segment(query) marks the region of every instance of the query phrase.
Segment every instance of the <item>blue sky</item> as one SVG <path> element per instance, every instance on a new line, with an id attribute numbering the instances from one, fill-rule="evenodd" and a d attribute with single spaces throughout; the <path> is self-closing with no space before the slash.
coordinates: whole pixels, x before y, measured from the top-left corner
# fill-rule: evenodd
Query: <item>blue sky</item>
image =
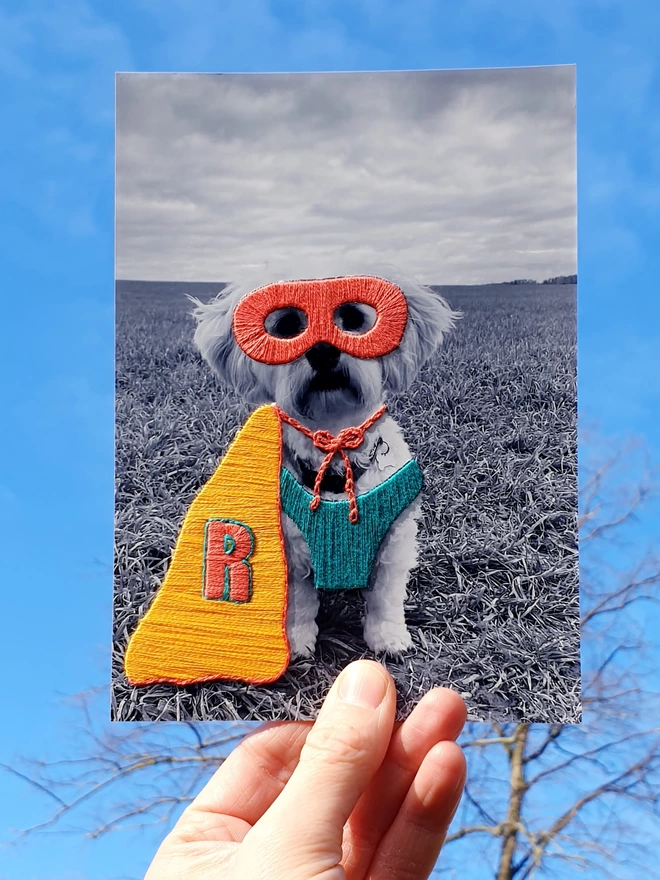
<path id="1" fill-rule="evenodd" d="M 81 0 L 1 0 L 0 5 L 0 71 L 4 121 L 0 129 L 1 259 L 3 271 L 2 369 L 0 384 L 5 419 L 0 438 L 0 501 L 4 609 L 0 656 L 4 684 L 0 710 L 0 756 L 10 762 L 16 755 L 55 756 L 70 744 L 71 708 L 62 698 L 106 681 L 108 675 L 112 502 L 113 135 L 114 73 L 119 70 L 251 71 L 396 69 L 577 63 L 578 95 L 580 335 L 579 382 L 581 418 L 597 431 L 583 434 L 585 457 L 593 446 L 633 434 L 644 438 L 657 465 L 659 454 L 660 248 L 660 80 L 656 42 L 660 27 L 660 6 L 653 0 L 553 0 L 464 0 L 460 2 L 373 0 L 139 0 L 112 2 Z M 151 841 L 81 843 L 79 836 L 48 835 L 0 852 L 0 880 L 140 877 L 151 851 Z M 43 815 L 43 804 L 17 780 L 3 780 L 0 830 L 32 824 Z M 651 508 L 633 537 L 640 550 L 657 534 L 660 516 Z"/>

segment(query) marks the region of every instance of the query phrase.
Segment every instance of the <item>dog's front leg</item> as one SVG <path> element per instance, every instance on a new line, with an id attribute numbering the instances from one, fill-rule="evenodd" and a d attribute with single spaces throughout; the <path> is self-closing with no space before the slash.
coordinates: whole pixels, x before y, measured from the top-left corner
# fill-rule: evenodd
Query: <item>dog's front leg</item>
<path id="1" fill-rule="evenodd" d="M 319 598 L 313 582 L 311 559 L 307 545 L 300 530 L 288 516 L 282 513 L 282 523 L 288 567 L 288 603 L 286 623 L 287 635 L 292 656 L 310 657 L 314 655 L 318 630 L 316 619 L 319 607 Z"/>
<path id="2" fill-rule="evenodd" d="M 393 524 L 380 547 L 370 579 L 371 590 L 365 592 L 364 640 L 374 653 L 399 654 L 412 646 L 412 640 L 405 621 L 404 605 L 409 574 L 417 561 L 417 521 L 421 507 L 418 499 L 401 514 Z"/>

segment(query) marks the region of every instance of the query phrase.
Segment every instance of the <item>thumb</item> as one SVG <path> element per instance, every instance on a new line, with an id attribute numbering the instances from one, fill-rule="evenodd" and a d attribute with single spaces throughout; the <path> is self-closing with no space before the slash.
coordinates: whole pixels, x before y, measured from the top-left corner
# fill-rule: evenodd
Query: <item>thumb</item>
<path id="1" fill-rule="evenodd" d="M 278 851 L 276 862 L 287 867 L 292 878 L 296 869 L 315 869 L 308 877 L 333 867 L 341 861 L 343 828 L 359 798 L 382 762 L 390 742 L 395 718 L 396 694 L 392 678 L 384 667 L 375 661 L 361 660 L 349 665 L 340 675 L 329 692 L 317 720 L 308 735 L 296 768 L 282 793 L 253 829 L 259 838 L 265 832 L 271 854 L 274 845 Z"/>

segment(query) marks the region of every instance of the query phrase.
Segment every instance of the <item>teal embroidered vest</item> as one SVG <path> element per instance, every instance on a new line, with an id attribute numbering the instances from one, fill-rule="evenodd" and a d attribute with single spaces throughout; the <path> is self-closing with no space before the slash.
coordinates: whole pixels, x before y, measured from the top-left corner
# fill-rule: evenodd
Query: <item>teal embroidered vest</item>
<path id="1" fill-rule="evenodd" d="M 423 483 L 421 470 L 416 461 L 410 460 L 385 481 L 369 491 L 357 496 L 358 520 L 353 524 L 349 519 L 349 502 L 344 500 L 333 501 L 321 500 L 317 510 L 310 510 L 311 495 L 286 468 L 282 468 L 280 480 L 281 503 L 283 511 L 293 520 L 301 531 L 310 550 L 315 588 L 328 590 L 351 589 L 368 589 L 370 575 L 378 549 L 391 526 L 397 518 L 414 500 L 421 490 Z"/>

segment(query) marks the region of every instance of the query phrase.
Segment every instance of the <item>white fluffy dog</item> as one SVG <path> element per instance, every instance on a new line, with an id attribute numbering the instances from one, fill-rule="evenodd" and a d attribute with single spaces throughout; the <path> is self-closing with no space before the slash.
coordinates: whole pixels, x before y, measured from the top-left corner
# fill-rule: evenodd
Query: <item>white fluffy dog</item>
<path id="1" fill-rule="evenodd" d="M 261 284 L 230 284 L 208 305 L 196 300 L 196 346 L 217 375 L 245 400 L 257 404 L 272 402 L 311 430 L 324 429 L 335 435 L 344 428 L 361 424 L 392 394 L 405 393 L 423 364 L 432 356 L 458 316 L 443 299 L 427 287 L 395 270 L 371 272 L 396 284 L 405 294 L 409 312 L 401 345 L 385 357 L 370 359 L 356 358 L 326 343 L 319 343 L 292 362 L 273 366 L 250 359 L 237 344 L 232 331 L 233 311 L 242 296 Z M 403 611 L 409 574 L 417 560 L 417 522 L 420 511 L 419 498 L 398 516 L 381 544 L 371 574 L 369 591 L 365 591 L 364 639 L 373 652 L 397 654 L 412 646 Z M 313 580 L 309 549 L 299 528 L 282 512 L 282 524 L 289 570 L 287 630 L 292 656 L 309 656 L 314 653 L 318 630 L 316 619 L 320 601 Z M 398 423 L 387 413 L 365 432 L 365 439 L 359 449 L 348 452 L 354 471 L 355 491 L 358 495 L 379 485 L 412 458 Z M 288 424 L 283 424 L 283 463 L 302 485 L 311 487 L 324 455 L 307 437 Z M 354 303 L 339 311 L 345 332 L 361 333 L 372 327 L 376 312 L 366 304 Z M 338 501 L 343 496 L 343 464 L 335 458 L 322 484 L 322 498 Z M 277 335 L 278 328 L 298 319 L 282 308 L 268 316 L 265 323 L 267 331 Z"/>

